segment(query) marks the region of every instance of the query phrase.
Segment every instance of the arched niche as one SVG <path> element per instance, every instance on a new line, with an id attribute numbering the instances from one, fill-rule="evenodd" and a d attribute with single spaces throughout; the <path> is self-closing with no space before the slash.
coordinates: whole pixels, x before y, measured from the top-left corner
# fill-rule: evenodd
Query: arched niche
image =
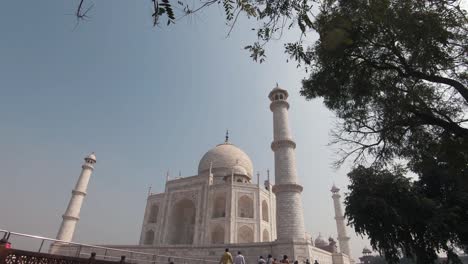
<path id="1" fill-rule="evenodd" d="M 183 199 L 174 204 L 170 217 L 168 232 L 167 242 L 170 244 L 192 244 L 193 242 L 195 222 L 196 213 L 196 209 L 194 204 L 191 200 L 187 199 Z"/>
<path id="2" fill-rule="evenodd" d="M 238 217 L 247 218 L 254 218 L 254 206 L 253 199 L 246 195 L 244 195 L 240 197 L 238 201 Z"/>
<path id="3" fill-rule="evenodd" d="M 152 245 L 154 241 L 154 232 L 153 230 L 149 230 L 147 231 L 146 231 L 145 235 L 144 244 L 147 245 Z"/>
<path id="4" fill-rule="evenodd" d="M 237 242 L 240 243 L 250 243 L 254 242 L 254 233 L 252 228 L 246 225 L 244 225 L 238 229 L 238 235 Z"/>
<path id="5" fill-rule="evenodd" d="M 224 242 L 225 232 L 224 228 L 218 225 L 212 230 L 211 235 L 211 240 L 212 244 L 223 244 Z"/>
<path id="6" fill-rule="evenodd" d="M 218 194 L 215 198 L 213 204 L 213 209 L 212 218 L 218 218 L 225 217 L 226 215 L 226 195 L 224 194 Z"/>
<path id="7" fill-rule="evenodd" d="M 150 211 L 148 219 L 148 223 L 157 223 L 158 214 L 159 210 L 159 206 L 157 204 L 153 204 L 150 209 Z"/>
<path id="8" fill-rule="evenodd" d="M 270 241 L 270 237 L 269 233 L 267 229 L 264 229 L 263 231 L 262 238 L 262 242 L 266 242 Z"/>
<path id="9" fill-rule="evenodd" d="M 262 204 L 262 220 L 268 222 L 269 222 L 269 215 L 268 204 L 265 199 L 264 201 L 263 199 Z"/>

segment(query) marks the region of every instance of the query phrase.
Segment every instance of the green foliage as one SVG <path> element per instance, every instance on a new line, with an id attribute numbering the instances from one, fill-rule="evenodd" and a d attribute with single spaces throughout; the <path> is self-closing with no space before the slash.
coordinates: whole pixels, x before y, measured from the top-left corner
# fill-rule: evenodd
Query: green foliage
<path id="1" fill-rule="evenodd" d="M 215 4 L 221 4 L 224 11 L 227 24 L 230 26 L 228 36 L 235 25 L 239 16 L 244 15 L 248 18 L 255 18 L 260 22 L 258 27 L 251 29 L 257 32 L 258 40 L 252 44 L 245 47 L 251 54 L 251 58 L 257 62 L 262 63 L 266 57 L 264 47 L 271 39 L 280 39 L 285 29 L 290 29 L 296 26 L 300 29 L 300 39 L 308 32 L 313 29 L 313 21 L 312 4 L 318 0 L 212 0 L 200 1 L 199 5 L 194 7 L 189 7 L 185 0 L 177 0 L 177 4 L 183 7 L 181 10 L 173 7 L 176 6 L 173 0 L 151 0 L 153 3 L 153 22 L 154 26 L 160 26 L 160 17 L 167 17 L 167 25 L 173 24 L 176 20 L 195 13 L 202 9 Z M 290 57 L 298 62 L 298 65 L 311 64 L 310 53 L 302 51 L 301 39 L 298 42 L 285 44 L 286 50 Z"/>
<path id="2" fill-rule="evenodd" d="M 245 49 L 250 51 L 251 55 L 250 57 L 255 61 L 260 63 L 264 62 L 265 58 L 266 58 L 265 51 L 262 45 L 261 45 L 257 42 L 256 41 L 253 45 L 249 45 L 244 48 Z"/>
<path id="3" fill-rule="evenodd" d="M 346 200 L 346 216 L 357 233 L 369 236 L 372 246 L 383 254 L 389 263 L 397 263 L 402 255 L 416 258 L 417 263 L 432 263 L 439 252 L 446 252 L 453 263 L 457 263 L 456 250 L 468 244 L 468 213 L 468 141 L 467 116 L 468 96 L 466 71 L 468 46 L 466 13 L 459 8 L 456 1 L 376 0 L 372 1 L 349 0 L 345 1 L 329 1 L 323 5 L 313 25 L 321 37 L 312 47 L 311 74 L 303 83 L 302 95 L 309 99 L 321 97 L 328 108 L 336 113 L 341 121 L 336 130 L 334 142 L 342 146 L 342 158 L 339 163 L 352 156 L 356 166 L 349 174 L 351 182 Z M 409 171 L 414 177 L 412 181 L 407 177 Z"/>
<path id="4" fill-rule="evenodd" d="M 304 51 L 304 47 L 302 43 L 303 42 L 298 42 L 294 43 L 289 43 L 285 44 L 285 52 L 290 55 L 290 59 L 291 59 L 297 62 L 297 66 L 299 67 L 302 63 L 310 64 L 311 63 L 311 59 L 312 53 L 309 51 Z"/>
<path id="5" fill-rule="evenodd" d="M 225 12 L 227 21 L 231 21 L 234 17 L 233 8 L 234 10 L 234 1 L 232 0 L 223 0 L 223 5 Z"/>

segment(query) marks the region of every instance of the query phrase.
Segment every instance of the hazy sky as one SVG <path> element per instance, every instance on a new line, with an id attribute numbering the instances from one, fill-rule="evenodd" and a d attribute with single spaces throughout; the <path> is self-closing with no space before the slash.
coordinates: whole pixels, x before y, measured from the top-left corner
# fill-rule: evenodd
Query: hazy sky
<path id="1" fill-rule="evenodd" d="M 286 63 L 282 42 L 274 42 L 268 48 L 267 63 L 255 64 L 243 48 L 254 39 L 254 34 L 243 20 L 228 39 L 222 8 L 217 6 L 194 17 L 180 21 L 176 26 L 157 28 L 151 26 L 150 1 L 133 1 L 123 0 L 95 1 L 90 20 L 75 27 L 76 21 L 72 14 L 78 1 L 49 0 L 35 1 L 8 1 L 0 1 L 0 184 L 0 229 L 46 236 L 55 237 L 85 156 L 92 151 L 96 152 L 98 163 L 91 179 L 74 240 L 79 242 L 114 244 L 138 244 L 148 187 L 163 191 L 167 169 L 174 175 L 190 176 L 196 174 L 199 161 L 205 152 L 224 140 L 225 129 L 229 129 L 231 141 L 245 151 L 252 159 L 255 169 L 265 177 L 267 169 L 274 170 L 273 153 L 270 148 L 272 137 L 272 116 L 267 95 L 277 82 L 290 92 L 290 123 L 297 146 L 298 171 L 303 190 L 306 228 L 315 238 L 320 232 L 327 237 L 336 233 L 330 187 L 334 181 L 344 192 L 348 181 L 346 177 L 347 166 L 335 171 L 330 164 L 337 158 L 329 145 L 329 134 L 335 120 L 334 115 L 325 108 L 320 100 L 308 101 L 299 96 L 300 80 L 308 75 L 292 63 Z M 353 255 L 358 256 L 366 242 L 359 238 L 348 227 Z"/>

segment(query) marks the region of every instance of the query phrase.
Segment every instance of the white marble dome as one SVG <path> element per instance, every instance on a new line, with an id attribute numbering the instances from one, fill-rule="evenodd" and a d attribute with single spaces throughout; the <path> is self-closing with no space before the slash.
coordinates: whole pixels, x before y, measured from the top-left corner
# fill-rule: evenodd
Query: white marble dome
<path id="1" fill-rule="evenodd" d="M 314 244 L 316 247 L 320 247 L 327 246 L 328 244 L 323 238 L 320 233 L 319 236 L 315 239 Z"/>
<path id="2" fill-rule="evenodd" d="M 230 174 L 235 167 L 235 174 L 242 174 L 246 173 L 249 178 L 252 178 L 253 172 L 253 167 L 252 162 L 248 155 L 243 151 L 239 148 L 232 144 L 228 143 L 224 143 L 218 145 L 210 150 L 204 155 L 200 161 L 198 169 L 198 174 L 201 175 L 209 171 L 210 165 L 212 162 L 212 170 L 215 176 L 225 176 Z"/>
<path id="3" fill-rule="evenodd" d="M 246 169 L 242 166 L 238 165 L 234 165 L 236 166 L 233 166 L 232 171 L 235 175 L 247 175 L 249 174 Z"/>

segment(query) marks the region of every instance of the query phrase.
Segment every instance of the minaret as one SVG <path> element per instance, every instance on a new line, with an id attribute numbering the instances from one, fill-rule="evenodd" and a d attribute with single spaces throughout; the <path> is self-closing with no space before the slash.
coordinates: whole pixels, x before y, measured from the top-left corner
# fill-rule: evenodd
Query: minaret
<path id="1" fill-rule="evenodd" d="M 337 231 L 338 235 L 338 239 L 340 250 L 340 252 L 345 254 L 351 257 L 350 252 L 349 243 L 350 237 L 347 236 L 346 231 L 344 220 L 344 214 L 343 214 L 340 201 L 340 197 L 341 197 L 339 193 L 340 189 L 333 185 L 331 191 L 334 204 L 335 216 Z"/>
<path id="2" fill-rule="evenodd" d="M 92 153 L 84 158 L 85 162 L 82 166 L 82 170 L 79 178 L 77 182 L 75 187 L 72 192 L 72 196 L 69 202 L 68 206 L 64 215 L 62 216 L 63 220 L 58 233 L 56 239 L 68 242 L 72 240 L 76 224 L 79 219 L 79 215 L 84 198 L 86 195 L 86 191 L 90 177 L 94 169 L 94 165 L 96 162 L 96 157 L 94 153 Z"/>
<path id="3" fill-rule="evenodd" d="M 287 102 L 288 92 L 277 85 L 269 94 L 269 98 L 271 101 L 270 108 L 273 114 L 274 139 L 271 145 L 275 158 L 275 184 L 272 191 L 276 194 L 277 228 L 277 237 L 278 241 L 282 241 L 305 240 L 305 234 L 303 212 L 301 193 L 303 189 L 298 183 L 295 154 L 296 145 L 292 138 L 291 132 L 289 127 L 288 116 L 289 103 Z"/>

